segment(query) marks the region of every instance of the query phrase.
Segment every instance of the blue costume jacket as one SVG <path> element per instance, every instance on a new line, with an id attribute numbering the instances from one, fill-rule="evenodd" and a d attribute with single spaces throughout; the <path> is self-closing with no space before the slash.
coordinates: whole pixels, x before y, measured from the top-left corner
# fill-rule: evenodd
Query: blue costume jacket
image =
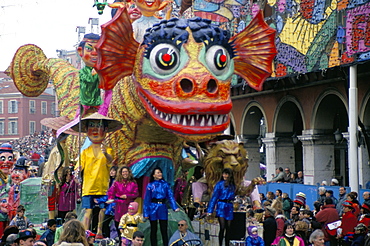
<path id="1" fill-rule="evenodd" d="M 41 235 L 40 239 L 45 239 L 47 241 L 47 245 L 50 246 L 52 246 L 54 243 L 55 233 L 56 232 L 49 229 L 48 229 Z"/>
<path id="2" fill-rule="evenodd" d="M 249 246 L 265 246 L 264 242 L 262 238 L 258 236 L 259 237 L 254 238 L 250 236 L 247 236 L 246 241 L 245 240 L 246 244 L 244 245 Z"/>
<path id="3" fill-rule="evenodd" d="M 114 202 L 109 204 L 104 203 L 108 201 L 108 196 L 106 195 L 102 196 L 100 196 L 100 197 L 96 199 L 99 205 L 99 207 L 103 207 L 104 206 L 105 210 L 106 208 L 105 215 L 109 215 L 114 216 L 115 212 L 115 204 Z"/>
<path id="4" fill-rule="evenodd" d="M 235 187 L 234 185 L 230 185 L 227 187 L 224 186 L 225 181 L 221 180 L 215 185 L 211 200 L 210 201 L 208 206 L 207 213 L 211 213 L 213 212 L 216 205 L 217 203 L 216 216 L 218 217 L 222 217 L 226 219 L 227 220 L 233 220 L 233 204 L 232 202 L 235 198 Z"/>
<path id="5" fill-rule="evenodd" d="M 168 213 L 167 206 L 166 202 L 160 203 L 152 202 L 152 199 L 166 199 L 166 201 L 169 201 L 170 205 L 173 210 L 176 210 L 178 207 L 175 201 L 173 193 L 171 188 L 169 184 L 161 178 L 161 180 L 157 180 L 150 182 L 147 186 L 146 192 L 144 200 L 144 204 L 143 217 L 149 217 L 149 220 L 168 220 Z"/>

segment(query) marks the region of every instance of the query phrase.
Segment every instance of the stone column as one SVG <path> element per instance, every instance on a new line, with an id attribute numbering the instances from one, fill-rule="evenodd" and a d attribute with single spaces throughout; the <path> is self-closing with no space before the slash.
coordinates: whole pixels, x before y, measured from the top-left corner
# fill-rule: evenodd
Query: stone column
<path id="1" fill-rule="evenodd" d="M 275 138 L 275 134 L 273 133 L 266 133 L 266 137 L 262 139 L 263 144 L 265 145 L 266 151 L 266 177 L 267 181 L 270 181 L 272 177 L 271 178 L 271 174 L 276 174 L 275 172 L 277 160 L 276 159 L 276 143 L 278 140 L 278 138 Z"/>
<path id="2" fill-rule="evenodd" d="M 248 156 L 248 169 L 245 176 L 245 179 L 250 180 L 251 180 L 256 177 L 260 177 L 260 148 L 256 139 L 248 139 L 246 144 L 244 144 L 245 149 L 246 148 Z"/>
<path id="3" fill-rule="evenodd" d="M 303 149 L 303 165 L 304 183 L 306 184 L 315 185 L 325 180 L 330 184 L 330 180 L 331 180 L 334 174 L 334 138 L 333 134 L 326 134 L 322 132 L 315 130 L 303 130 L 301 136 L 298 136 L 299 140 L 302 141 Z"/>
<path id="4" fill-rule="evenodd" d="M 283 168 L 288 167 L 290 168 L 291 172 L 295 172 L 295 168 L 294 149 L 292 138 L 286 134 L 276 137 L 274 133 L 266 133 L 266 137 L 262 139 L 262 140 L 266 147 L 266 156 L 267 174 L 266 176 L 268 181 L 271 180 L 271 174 L 275 174 L 275 169 L 279 167 Z"/>

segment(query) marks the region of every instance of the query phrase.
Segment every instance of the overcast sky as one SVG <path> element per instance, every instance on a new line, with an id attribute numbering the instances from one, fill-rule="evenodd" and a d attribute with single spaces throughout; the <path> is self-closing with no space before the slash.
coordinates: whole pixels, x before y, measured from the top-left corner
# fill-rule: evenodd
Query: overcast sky
<path id="1" fill-rule="evenodd" d="M 99 18 L 99 33 L 100 31 L 100 26 L 111 19 L 110 8 L 106 8 L 103 15 L 98 15 L 97 9 L 92 7 L 95 1 L 91 0 L 29 0 L 0 0 L 0 71 L 4 71 L 9 65 L 16 50 L 21 46 L 25 44 L 34 44 L 40 47 L 44 52 L 48 58 L 57 58 L 57 49 L 73 50 L 78 41 L 78 34 L 76 31 L 76 26 L 85 26 L 87 33 L 92 31 L 89 22 L 89 18 Z M 107 2 L 114 2 L 112 0 Z"/>

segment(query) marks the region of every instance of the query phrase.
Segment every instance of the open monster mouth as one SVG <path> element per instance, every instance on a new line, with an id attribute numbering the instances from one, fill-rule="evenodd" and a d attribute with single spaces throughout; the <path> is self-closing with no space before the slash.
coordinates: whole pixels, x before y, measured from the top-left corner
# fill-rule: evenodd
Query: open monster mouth
<path id="1" fill-rule="evenodd" d="M 168 103 L 162 101 L 156 107 L 143 94 L 139 93 L 141 99 L 146 109 L 153 119 L 161 126 L 170 130 L 172 130 L 182 134 L 212 134 L 222 132 L 229 126 L 229 114 L 231 107 L 231 102 L 216 106 L 204 103 L 181 103 L 181 105 L 186 107 L 181 108 L 174 105 L 168 105 Z M 212 108 L 216 108 L 215 113 L 210 112 Z M 172 111 L 176 111 L 176 113 L 168 112 L 168 108 Z M 204 114 L 200 112 L 204 110 Z M 182 111 L 185 113 L 180 113 Z"/>

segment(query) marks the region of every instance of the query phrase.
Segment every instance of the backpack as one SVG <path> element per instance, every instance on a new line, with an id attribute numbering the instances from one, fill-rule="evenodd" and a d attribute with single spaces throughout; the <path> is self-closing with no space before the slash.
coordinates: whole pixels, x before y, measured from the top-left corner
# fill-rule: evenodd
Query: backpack
<path id="1" fill-rule="evenodd" d="M 294 205 L 292 200 L 288 197 L 285 199 L 287 199 L 290 205 L 290 210 L 293 206 Z"/>

